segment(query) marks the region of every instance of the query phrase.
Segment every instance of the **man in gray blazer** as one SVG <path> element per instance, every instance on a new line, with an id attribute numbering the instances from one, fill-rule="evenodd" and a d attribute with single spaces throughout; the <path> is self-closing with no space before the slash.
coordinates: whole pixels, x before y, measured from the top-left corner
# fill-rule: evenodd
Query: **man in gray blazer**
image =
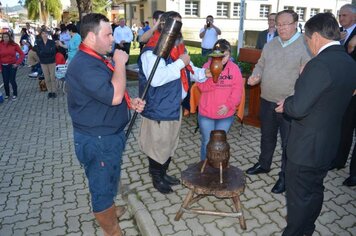
<path id="1" fill-rule="evenodd" d="M 302 73 L 295 84 L 295 94 L 278 103 L 277 112 L 282 112 L 292 118 L 290 134 L 287 145 L 286 184 L 287 216 L 287 225 L 282 236 L 297 235 L 312 235 L 315 229 L 315 222 L 321 211 L 323 200 L 323 193 L 324 189 L 323 182 L 332 161 L 336 154 L 340 137 L 341 124 L 343 115 L 351 99 L 353 92 L 356 88 L 356 63 L 345 51 L 344 47 L 339 43 L 340 35 L 337 21 L 331 13 L 320 13 L 309 19 L 305 25 L 305 38 L 311 53 L 316 56 L 307 63 Z"/>
<path id="2" fill-rule="evenodd" d="M 278 36 L 278 33 L 276 29 L 276 23 L 275 21 L 276 17 L 276 13 L 270 13 L 268 16 L 268 29 L 265 30 L 260 32 L 256 43 L 256 49 L 260 49 L 262 50 L 265 44 L 271 41 L 274 37 Z"/>

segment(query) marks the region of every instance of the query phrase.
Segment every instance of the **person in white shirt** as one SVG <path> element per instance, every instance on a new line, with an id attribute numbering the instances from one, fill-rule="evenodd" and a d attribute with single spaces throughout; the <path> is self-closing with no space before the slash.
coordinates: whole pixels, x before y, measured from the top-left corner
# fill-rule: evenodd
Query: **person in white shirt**
<path id="1" fill-rule="evenodd" d="M 168 168 L 175 151 L 178 146 L 181 123 L 182 119 L 181 102 L 187 95 L 189 88 L 189 79 L 198 82 L 204 82 L 211 74 L 209 69 L 203 69 L 195 67 L 190 60 L 190 56 L 186 53 L 182 38 L 181 37 L 176 40 L 175 45 L 167 59 L 161 58 L 158 65 L 149 88 L 145 99 L 147 104 L 142 114 L 142 120 L 139 139 L 139 146 L 142 152 L 148 156 L 149 164 L 149 172 L 152 178 L 153 185 L 160 193 L 167 194 L 173 192 L 171 186 L 179 184 L 181 182 L 176 178 L 167 174 Z M 147 84 L 147 79 L 150 75 L 157 57 L 153 52 L 158 42 L 158 34 L 162 33 L 163 24 L 160 24 L 154 34 L 143 49 L 138 61 L 139 69 L 139 92 L 141 96 Z M 160 22 L 166 22 L 167 19 L 174 19 L 181 22 L 181 17 L 178 12 L 170 11 L 163 14 L 160 18 Z"/>
<path id="2" fill-rule="evenodd" d="M 114 33 L 115 48 L 125 51 L 129 56 L 130 54 L 130 49 L 131 43 L 133 39 L 133 35 L 132 31 L 129 27 L 124 24 L 126 23 L 125 19 L 121 18 L 119 20 L 119 26 L 115 28 Z M 126 66 L 128 63 L 127 61 Z"/>
<path id="3" fill-rule="evenodd" d="M 218 27 L 214 25 L 214 20 L 213 16 L 209 15 L 206 18 L 206 23 L 202 29 L 201 28 L 199 36 L 202 40 L 201 46 L 202 48 L 202 56 L 206 56 L 211 53 L 212 53 L 214 44 L 218 39 L 218 35 L 221 35 L 221 31 Z"/>

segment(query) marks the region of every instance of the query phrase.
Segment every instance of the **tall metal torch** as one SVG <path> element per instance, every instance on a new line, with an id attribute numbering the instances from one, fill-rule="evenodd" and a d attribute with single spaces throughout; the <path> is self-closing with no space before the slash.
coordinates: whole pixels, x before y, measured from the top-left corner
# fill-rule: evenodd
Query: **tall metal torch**
<path id="1" fill-rule="evenodd" d="M 177 38 L 179 37 L 182 24 L 181 22 L 171 18 L 168 18 L 165 22 L 160 36 L 157 44 L 153 51 L 153 52 L 157 57 L 152 70 L 147 81 L 146 87 L 145 87 L 141 96 L 141 99 L 144 100 L 145 98 L 151 82 L 153 78 L 160 60 L 162 58 L 167 59 L 170 53 L 170 52 L 174 45 Z M 126 138 L 128 139 L 138 114 L 136 111 L 135 111 L 129 124 L 129 126 L 126 132 Z"/>

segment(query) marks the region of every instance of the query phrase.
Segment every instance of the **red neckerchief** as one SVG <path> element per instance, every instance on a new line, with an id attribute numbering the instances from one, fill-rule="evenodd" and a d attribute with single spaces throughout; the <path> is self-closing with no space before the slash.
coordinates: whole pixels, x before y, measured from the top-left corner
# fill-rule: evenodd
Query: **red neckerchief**
<path id="1" fill-rule="evenodd" d="M 105 63 L 108 68 L 112 71 L 114 71 L 114 68 L 110 61 L 106 59 L 102 56 L 89 47 L 83 43 L 81 43 L 79 47 L 79 50 L 84 51 L 82 52 L 86 53 L 91 56 L 100 60 Z M 131 109 L 131 107 L 130 98 L 128 93 L 127 90 L 125 90 L 124 97 L 127 103 L 128 108 Z"/>
<path id="2" fill-rule="evenodd" d="M 180 73 L 181 81 L 183 85 L 184 90 L 187 92 L 189 88 L 189 84 L 187 75 L 186 70 L 187 69 L 188 70 L 193 74 L 195 73 L 190 65 L 188 65 L 184 67 L 186 68 L 181 69 Z M 180 58 L 179 57 L 179 56 L 185 53 L 185 47 L 183 43 L 179 43 L 181 44 L 174 46 L 170 53 L 170 57 L 171 57 L 173 61 L 175 61 Z M 151 37 L 146 45 L 146 46 L 151 47 L 155 47 L 157 43 L 160 36 L 160 34 L 157 30 L 153 33 L 155 34 Z"/>

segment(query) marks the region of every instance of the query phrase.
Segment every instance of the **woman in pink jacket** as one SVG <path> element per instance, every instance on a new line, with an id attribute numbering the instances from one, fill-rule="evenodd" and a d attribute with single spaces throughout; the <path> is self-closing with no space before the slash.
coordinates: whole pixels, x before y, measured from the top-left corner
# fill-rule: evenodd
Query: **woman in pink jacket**
<path id="1" fill-rule="evenodd" d="M 238 66 L 234 62 L 230 60 L 231 54 L 231 45 L 226 39 L 220 39 L 215 44 L 213 50 L 219 50 L 225 55 L 222 60 L 223 66 L 223 70 L 220 75 L 217 83 L 214 83 L 212 78 L 208 78 L 205 82 L 196 84 L 201 92 L 198 119 L 201 136 L 201 160 L 205 160 L 206 156 L 206 148 L 209 141 L 210 133 L 213 130 L 224 130 L 228 132 L 236 114 L 236 108 L 241 101 L 244 83 L 241 73 Z M 212 60 L 210 60 L 204 64 L 203 68 L 209 68 Z"/>
<path id="2" fill-rule="evenodd" d="M 5 99 L 8 99 L 10 95 L 10 89 L 9 84 L 11 83 L 12 88 L 13 92 L 12 100 L 16 100 L 17 96 L 17 92 L 16 73 L 18 67 L 24 59 L 24 54 L 19 45 L 15 43 L 13 39 L 10 34 L 7 32 L 2 34 L 2 39 L 0 43 L 0 71 L 2 74 L 4 84 L 5 92 Z M 18 59 L 16 54 L 18 53 Z"/>

